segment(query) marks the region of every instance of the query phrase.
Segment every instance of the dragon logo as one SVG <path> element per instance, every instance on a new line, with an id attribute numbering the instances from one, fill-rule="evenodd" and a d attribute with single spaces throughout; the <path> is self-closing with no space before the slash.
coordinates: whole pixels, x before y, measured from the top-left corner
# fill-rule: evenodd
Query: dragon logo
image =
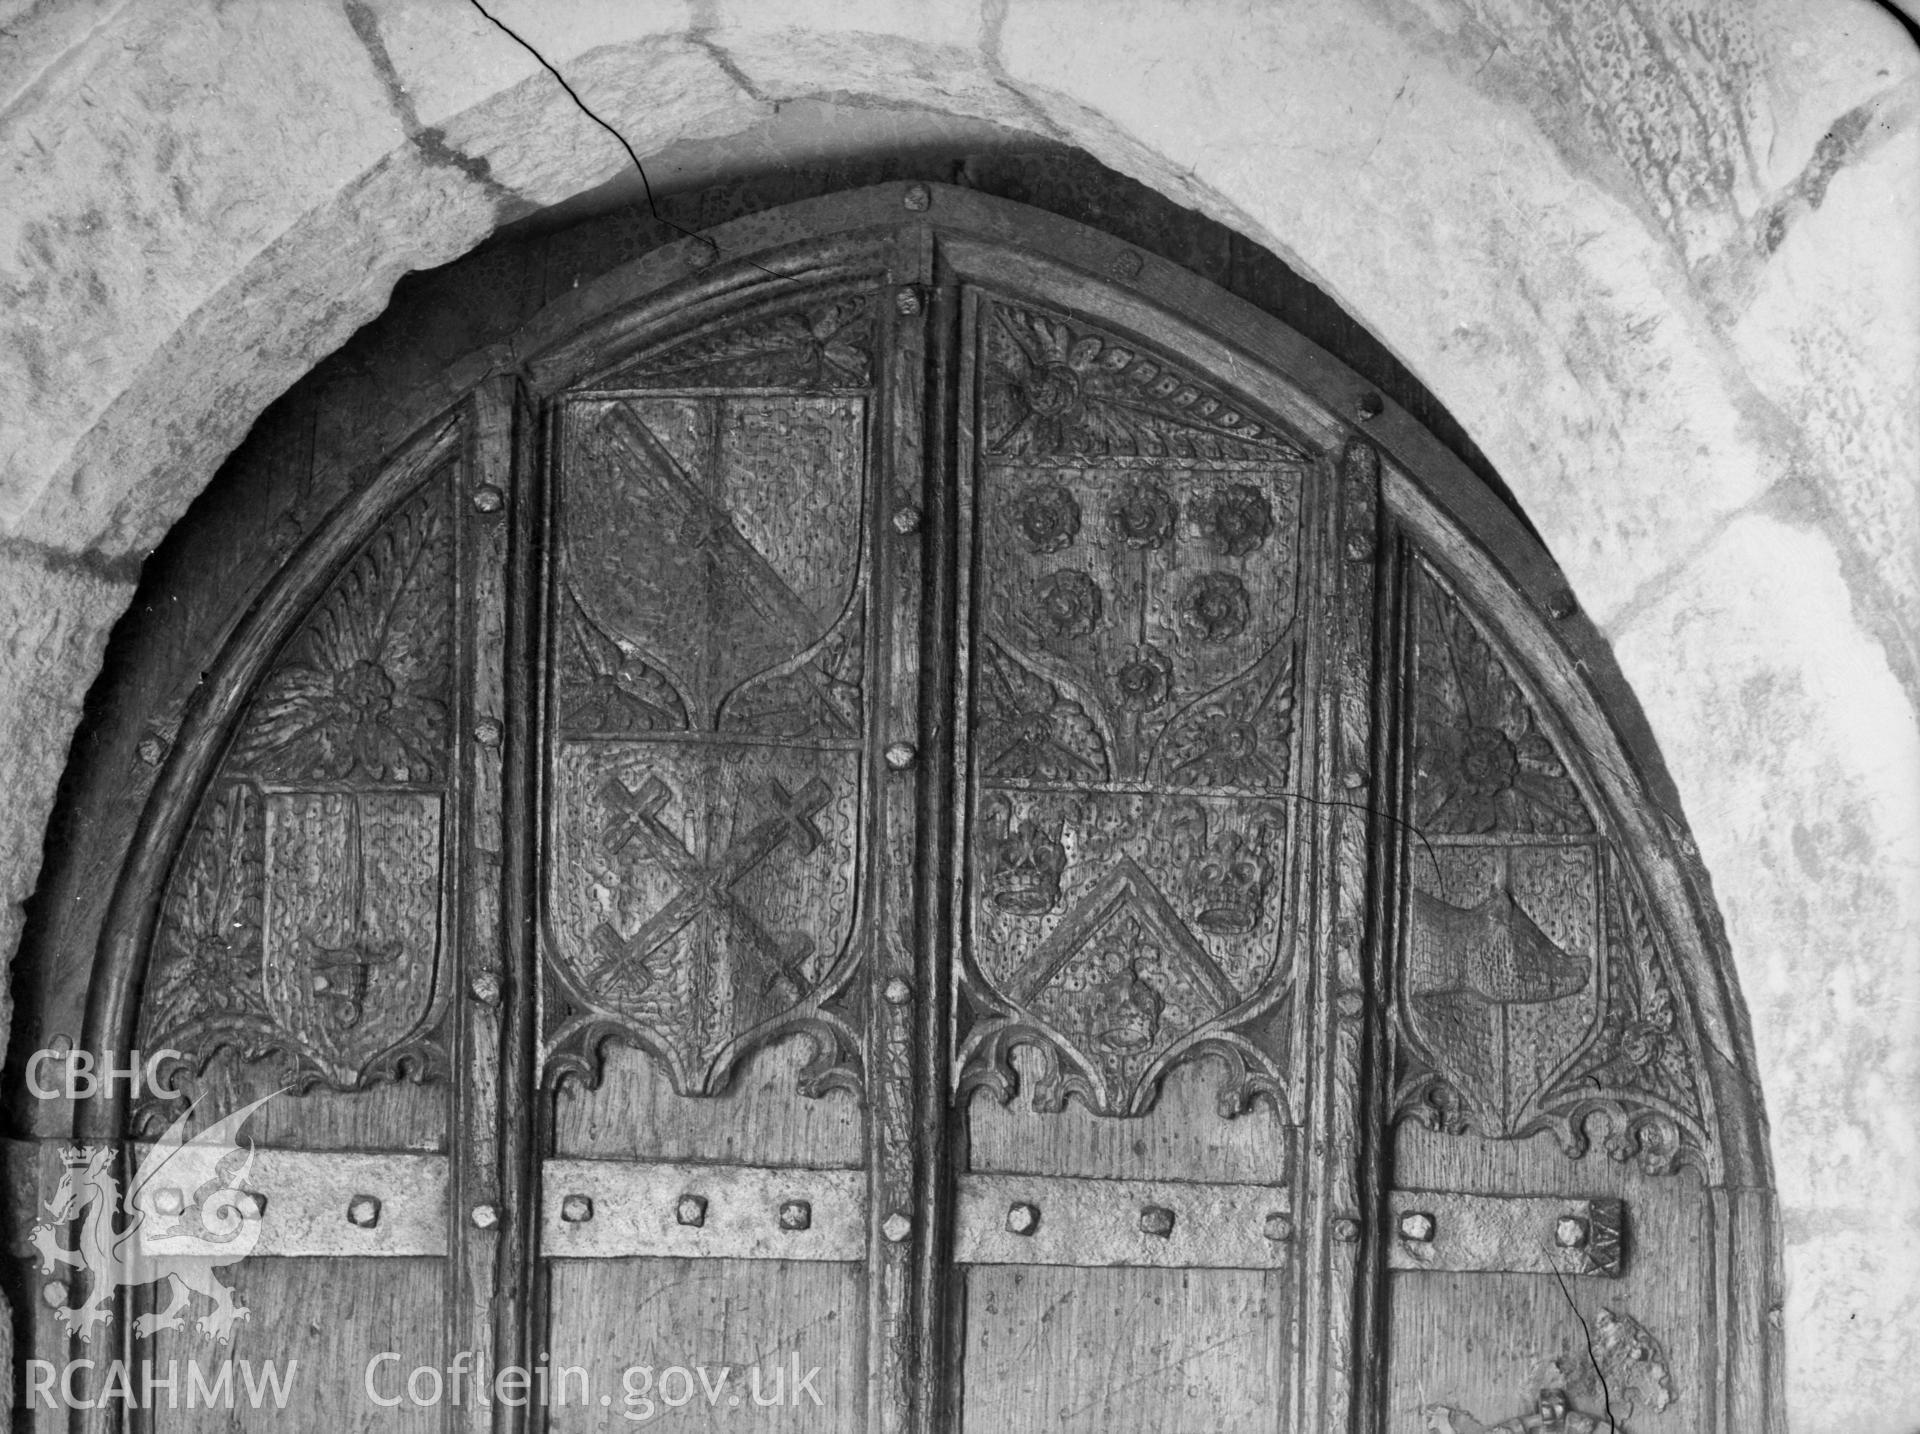
<path id="1" fill-rule="evenodd" d="M 244 1188 L 254 1152 L 250 1141 L 243 1152 L 236 1138 L 246 1119 L 280 1092 L 273 1092 L 188 1138 L 185 1130 L 197 1104 L 182 1114 L 152 1146 L 138 1148 L 138 1164 L 122 1202 L 113 1146 L 73 1147 L 61 1152 L 65 1170 L 46 1207 L 53 1220 L 35 1225 L 31 1236 L 46 1273 L 65 1266 L 88 1275 L 86 1302 L 60 1306 L 57 1317 L 84 1340 L 91 1341 L 94 1326 L 109 1321 L 116 1290 L 167 1280 L 172 1298 L 164 1310 L 137 1317 L 133 1330 L 139 1338 L 183 1326 L 192 1291 L 208 1296 L 215 1306 L 197 1320 L 198 1329 L 227 1343 L 234 1324 L 250 1315 L 214 1273 L 249 1256 L 260 1238 L 264 1201 Z M 59 1226 L 79 1220 L 74 1246 L 65 1249 L 56 1240 Z"/>

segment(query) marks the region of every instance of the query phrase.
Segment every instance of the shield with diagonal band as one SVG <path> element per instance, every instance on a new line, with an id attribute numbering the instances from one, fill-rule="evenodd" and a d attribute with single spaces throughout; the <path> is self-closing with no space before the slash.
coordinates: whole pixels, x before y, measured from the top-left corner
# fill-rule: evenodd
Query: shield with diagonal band
<path id="1" fill-rule="evenodd" d="M 641 654 L 680 690 L 695 728 L 706 726 L 740 685 L 819 648 L 846 613 L 860 559 L 861 406 L 852 399 L 785 396 L 755 401 L 665 397 L 624 401 L 582 414 L 571 440 L 578 456 L 563 515 L 568 588 L 588 619 L 617 646 Z"/>

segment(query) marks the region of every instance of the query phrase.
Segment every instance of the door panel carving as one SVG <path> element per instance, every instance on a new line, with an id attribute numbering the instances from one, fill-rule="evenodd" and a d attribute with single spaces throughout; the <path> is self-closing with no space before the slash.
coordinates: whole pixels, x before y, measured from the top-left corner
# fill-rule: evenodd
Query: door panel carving
<path id="1" fill-rule="evenodd" d="M 405 504 L 350 561 L 288 644 L 248 706 L 225 763 L 205 797 L 164 903 L 139 1036 L 143 1049 L 185 1051 L 197 1074 L 221 1050 L 232 1049 L 249 1063 L 277 1057 L 280 1083 L 348 1089 L 405 1073 L 422 1078 L 445 1070 L 445 1042 L 428 1030 L 444 999 L 442 837 L 449 745 L 452 543 L 443 473 Z M 172 1115 L 151 1102 L 143 1119 L 156 1128 Z"/>
<path id="2" fill-rule="evenodd" d="M 1615 1158 L 1637 1157 L 1652 1171 L 1669 1170 L 1683 1154 L 1702 1159 L 1701 1107 L 1689 1037 L 1634 884 L 1510 668 L 1440 575 L 1418 563 L 1411 581 L 1413 813 L 1420 840 L 1410 846 L 1409 910 L 1398 1014 L 1403 1046 L 1399 1107 L 1436 1128 L 1506 1139 L 1552 1128 L 1571 1156 L 1585 1152 L 1591 1127 L 1603 1130 Z"/>
<path id="3" fill-rule="evenodd" d="M 851 980 L 863 818 L 865 614 L 869 596 L 864 467 L 866 406 L 858 394 L 692 393 L 581 400 L 566 411 L 560 461 L 558 585 L 563 658 L 557 675 L 546 894 L 555 1000 L 546 1039 L 556 1066 L 591 1073 L 591 1051 L 613 1032 L 660 1054 L 681 1090 L 709 1095 L 723 1088 L 742 1049 L 781 1030 L 805 1027 L 821 1050 L 808 1084 L 850 1079 L 857 1036 L 827 1005 Z M 758 377 L 772 360 L 748 337 L 707 339 L 703 351 L 750 354 Z"/>
<path id="4" fill-rule="evenodd" d="M 1033 1097 L 1054 1111 L 1073 1093 L 1105 1115 L 1137 1114 L 1150 1105 L 1163 1074 L 1184 1060 L 1212 1055 L 1231 1072 L 1221 1103 L 1236 1112 L 1263 1095 L 1287 1109 L 1284 1024 L 1287 889 L 1293 859 L 1286 782 L 1293 762 L 1301 494 L 1308 466 L 1304 451 L 1157 357 L 1087 325 L 1005 304 L 981 305 L 986 444 L 973 500 L 978 579 L 969 896 L 970 1022 L 960 1056 L 962 1092 L 983 1085 L 1011 1099 L 1013 1047 L 1030 1043 L 1049 1055 Z"/>

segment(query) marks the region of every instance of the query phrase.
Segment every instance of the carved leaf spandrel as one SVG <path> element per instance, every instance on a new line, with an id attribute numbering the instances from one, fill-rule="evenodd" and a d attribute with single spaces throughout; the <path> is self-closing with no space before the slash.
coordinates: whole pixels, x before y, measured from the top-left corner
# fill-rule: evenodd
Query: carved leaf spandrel
<path id="1" fill-rule="evenodd" d="M 1305 452 L 1269 424 L 1253 418 L 1241 406 L 1174 365 L 1082 322 L 1004 305 L 995 309 L 987 326 L 987 447 L 995 455 L 1018 458 L 1119 456 L 1306 461 Z"/>
<path id="2" fill-rule="evenodd" d="M 1194 703 L 1176 717 L 1161 738 L 1152 762 L 1156 775 L 1177 785 L 1242 789 L 1283 789 L 1288 783 L 1294 702 L 1294 657 L 1291 645 L 1283 645 L 1243 676 Z"/>
<path id="3" fill-rule="evenodd" d="M 1542 730 L 1531 704 L 1499 655 L 1471 618 L 1430 572 L 1423 571 L 1416 585 L 1415 766 L 1414 821 L 1427 833 L 1585 833 L 1593 830 L 1593 821 L 1560 755 Z"/>
<path id="4" fill-rule="evenodd" d="M 688 339 L 621 371 L 610 383 L 634 386 L 858 388 L 870 384 L 872 361 L 872 305 L 865 297 L 855 297 L 796 311 L 784 312 Z"/>
<path id="5" fill-rule="evenodd" d="M 1697 1046 L 1690 1020 L 1675 1000 L 1674 984 L 1630 874 L 1614 866 L 1607 890 L 1609 996 L 1603 1022 L 1592 1046 L 1543 1103 L 1556 1114 L 1562 1142 L 1572 1155 L 1584 1153 L 1596 1130 L 1603 1132 L 1606 1150 L 1616 1160 L 1634 1159 L 1650 1173 L 1667 1173 L 1681 1163 L 1702 1161 L 1707 1147 Z"/>
<path id="6" fill-rule="evenodd" d="M 622 648 L 590 619 L 576 600 L 568 598 L 568 647 L 560 678 L 559 713 L 562 726 L 568 733 L 603 735 L 685 729 L 689 726 L 685 699 L 662 671 Z"/>
<path id="7" fill-rule="evenodd" d="M 382 526 L 328 591 L 255 697 L 230 759 L 236 767 L 275 781 L 433 782 L 444 772 L 450 627 L 448 612 L 453 544 L 437 483 Z"/>
<path id="8" fill-rule="evenodd" d="M 982 646 L 979 700 L 982 719 L 980 742 L 984 774 L 990 779 L 1021 778 L 1044 780 L 1083 781 L 1104 779 L 1109 773 L 1106 742 L 1083 706 L 1053 683 L 1019 662 L 1002 646 L 988 638 Z"/>
<path id="9" fill-rule="evenodd" d="M 863 725 L 865 587 L 856 590 L 842 619 L 812 650 L 779 669 L 746 682 L 725 700 L 719 718 L 720 730 L 794 739 L 810 737 L 857 738 Z"/>

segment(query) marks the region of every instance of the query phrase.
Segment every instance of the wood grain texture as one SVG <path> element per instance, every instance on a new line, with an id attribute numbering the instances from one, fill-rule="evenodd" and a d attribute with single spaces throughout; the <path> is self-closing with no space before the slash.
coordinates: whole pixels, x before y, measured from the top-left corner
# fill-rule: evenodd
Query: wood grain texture
<path id="1" fill-rule="evenodd" d="M 158 1407 L 148 1411 L 153 1434 L 283 1434 L 287 1430 L 364 1431 L 423 1434 L 442 1429 L 445 1410 L 405 1399 L 405 1381 L 417 1367 L 444 1369 L 449 1361 L 442 1343 L 444 1260 L 260 1259 L 233 1269 L 235 1293 L 253 1311 L 226 1345 L 189 1328 L 154 1338 L 151 1358 L 161 1374 L 170 1360 L 178 1365 L 178 1408 Z M 235 1395 L 232 1407 L 188 1409 L 192 1365 L 206 1382 L 216 1382 L 229 1360 Z M 269 1396 L 257 1409 L 250 1403 L 244 1360 L 258 1378 L 265 1360 L 276 1361 L 292 1396 L 281 1409 Z M 382 1397 L 403 1399 L 399 1407 L 379 1407 L 366 1396 L 368 1361 L 388 1351 L 400 1356 L 376 1369 L 375 1385 Z"/>
<path id="2" fill-rule="evenodd" d="M 965 1411 L 962 1427 L 973 1434 L 1249 1434 L 1271 1432 L 1281 1397 L 1280 1342 L 1271 1336 L 1282 1305 L 1281 1277 L 1247 1272 L 982 1266 L 965 1274 L 968 1310 L 964 1373 Z"/>
<path id="3" fill-rule="evenodd" d="M 593 1400 L 586 1409 L 552 1411 L 551 1434 L 647 1427 L 621 1417 L 642 1409 L 627 1402 L 629 1370 L 651 1369 L 654 1399 L 680 1396 L 678 1381 L 663 1389 L 659 1378 L 670 1368 L 706 1367 L 712 1381 L 729 1369 L 727 1389 L 712 1401 L 693 1378 L 690 1398 L 652 1421 L 670 1428 L 705 1430 L 752 1428 L 791 1434 L 843 1434 L 862 1426 L 865 1376 L 862 1277 L 854 1266 L 757 1261 L 655 1260 L 553 1261 L 550 1305 L 556 1316 L 549 1347 L 552 1366 L 586 1368 Z M 775 1394 L 775 1371 L 783 1374 L 782 1404 L 755 1407 L 753 1378 L 758 1369 L 763 1400 Z M 794 1381 L 796 1364 L 803 1381 L 808 1370 L 821 1371 L 805 1389 Z"/>
<path id="4" fill-rule="evenodd" d="M 656 1061 L 629 1046 L 612 1045 L 606 1055 L 606 1076 L 598 1092 L 567 1082 L 555 1100 L 555 1154 L 579 1158 L 622 1158 L 827 1167 L 860 1165 L 863 1157 L 863 1118 L 858 1100 L 848 1091 L 831 1091 L 814 1099 L 799 1094 L 796 1081 L 812 1052 L 803 1037 L 762 1049 L 742 1063 L 727 1094 L 718 1098 L 678 1096 Z"/>
<path id="5" fill-rule="evenodd" d="M 1153 1108 L 1143 1116 L 1124 1121 L 1096 1115 L 1075 1101 L 1059 1112 L 1035 1111 L 1030 1100 L 1018 1097 L 1004 1105 L 987 1092 L 977 1092 L 966 1105 L 969 1169 L 1113 1178 L 1196 1180 L 1266 1185 L 1287 1183 L 1291 1177 L 1289 1132 L 1271 1106 L 1264 1103 L 1230 1120 L 1218 1112 L 1219 1066 L 1199 1060 L 1170 1073 Z M 1014 1057 L 1024 1085 L 1038 1074 L 1038 1054 L 1022 1049 Z"/>

